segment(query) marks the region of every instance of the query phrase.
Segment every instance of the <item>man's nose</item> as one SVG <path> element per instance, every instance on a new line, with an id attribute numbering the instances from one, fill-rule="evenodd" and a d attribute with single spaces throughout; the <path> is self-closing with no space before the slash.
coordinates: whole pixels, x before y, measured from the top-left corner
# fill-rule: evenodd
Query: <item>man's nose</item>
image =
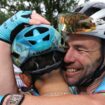
<path id="1" fill-rule="evenodd" d="M 75 60 L 75 58 L 76 54 L 75 56 L 76 52 L 73 48 L 69 48 L 67 52 L 66 53 L 65 57 L 64 58 L 64 62 L 67 63 L 74 62 Z"/>

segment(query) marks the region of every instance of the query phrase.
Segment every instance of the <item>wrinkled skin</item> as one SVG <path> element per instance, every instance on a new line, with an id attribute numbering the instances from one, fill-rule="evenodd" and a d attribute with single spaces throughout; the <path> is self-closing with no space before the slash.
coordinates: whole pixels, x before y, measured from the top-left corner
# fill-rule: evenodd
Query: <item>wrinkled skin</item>
<path id="1" fill-rule="evenodd" d="M 68 49 L 66 54 L 64 58 L 64 62 L 66 63 L 65 66 L 64 77 L 66 81 L 67 81 L 69 85 L 76 85 L 84 83 L 85 81 L 89 79 L 89 76 L 94 73 L 99 66 L 101 62 L 102 59 L 101 54 L 101 40 L 98 38 L 90 36 L 88 37 L 85 35 L 81 35 L 83 36 L 79 35 L 75 36 L 71 35 L 67 42 L 68 44 Z"/>

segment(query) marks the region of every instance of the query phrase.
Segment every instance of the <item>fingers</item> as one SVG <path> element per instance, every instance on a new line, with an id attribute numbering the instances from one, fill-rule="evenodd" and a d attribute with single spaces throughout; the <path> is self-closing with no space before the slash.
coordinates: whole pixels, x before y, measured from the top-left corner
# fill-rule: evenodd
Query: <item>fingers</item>
<path id="1" fill-rule="evenodd" d="M 46 19 L 34 11 L 33 10 L 30 21 L 28 22 L 31 24 L 50 24 L 50 22 Z"/>

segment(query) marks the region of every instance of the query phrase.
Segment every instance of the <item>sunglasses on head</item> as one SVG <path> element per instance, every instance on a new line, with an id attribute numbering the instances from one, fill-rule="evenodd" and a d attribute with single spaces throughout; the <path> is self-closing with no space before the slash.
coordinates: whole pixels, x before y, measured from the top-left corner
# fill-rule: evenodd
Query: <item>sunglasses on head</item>
<path id="1" fill-rule="evenodd" d="M 76 12 L 72 13 L 67 13 L 59 15 L 58 20 L 58 28 L 60 32 L 62 32 L 74 34 L 78 34 L 82 32 L 90 32 L 96 29 L 96 26 L 93 19 L 91 17 L 84 15 L 86 14 L 78 13 L 74 13 Z"/>

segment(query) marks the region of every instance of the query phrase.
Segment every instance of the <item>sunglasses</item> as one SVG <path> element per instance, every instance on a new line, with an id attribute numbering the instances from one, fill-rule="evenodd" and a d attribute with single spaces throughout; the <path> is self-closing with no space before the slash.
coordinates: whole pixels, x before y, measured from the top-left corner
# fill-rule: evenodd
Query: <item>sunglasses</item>
<path id="1" fill-rule="evenodd" d="M 60 14 L 58 18 L 58 26 L 59 32 L 61 32 L 62 34 L 62 32 L 74 34 L 80 34 L 82 32 L 90 32 L 96 29 L 96 26 L 94 22 L 93 18 L 90 17 L 85 15 L 86 14 L 78 13 L 72 12 L 74 13 L 70 13 Z"/>

